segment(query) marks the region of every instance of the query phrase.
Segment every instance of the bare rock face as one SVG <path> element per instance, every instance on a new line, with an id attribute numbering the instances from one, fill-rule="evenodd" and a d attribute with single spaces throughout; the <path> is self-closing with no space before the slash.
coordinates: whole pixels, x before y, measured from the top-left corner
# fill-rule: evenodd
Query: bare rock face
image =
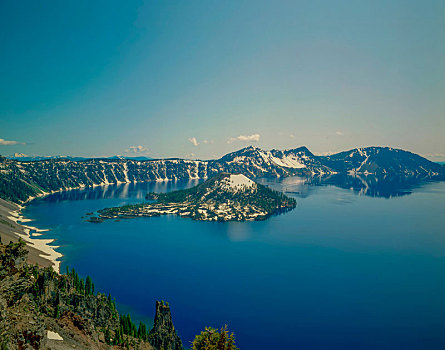
<path id="1" fill-rule="evenodd" d="M 156 301 L 156 313 L 154 321 L 154 325 L 149 334 L 149 341 L 153 347 L 157 349 L 172 350 L 182 350 L 182 344 L 181 340 L 177 334 L 173 324 L 172 319 L 171 313 L 169 305 L 164 303 L 165 302 Z"/>

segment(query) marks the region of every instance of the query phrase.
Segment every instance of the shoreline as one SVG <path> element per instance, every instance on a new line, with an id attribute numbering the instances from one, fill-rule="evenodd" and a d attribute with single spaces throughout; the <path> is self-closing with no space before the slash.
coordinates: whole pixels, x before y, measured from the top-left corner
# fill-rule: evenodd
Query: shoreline
<path id="1" fill-rule="evenodd" d="M 5 244 L 18 241 L 20 238 L 26 242 L 26 247 L 29 252 L 28 260 L 33 264 L 37 264 L 43 267 L 47 267 L 52 266 L 55 271 L 60 274 L 60 258 L 64 255 L 56 250 L 61 246 L 51 245 L 56 239 L 49 239 L 39 238 L 51 230 L 47 229 L 40 229 L 29 224 L 32 220 L 23 216 L 22 212 L 23 206 L 7 201 L 0 199 L 0 230 L 2 243 Z M 29 199 L 26 203 L 30 201 Z"/>
<path id="2" fill-rule="evenodd" d="M 92 188 L 102 186 L 115 185 L 131 183 L 131 181 L 125 182 L 119 181 L 115 183 L 107 183 L 93 184 L 90 186 L 81 185 L 76 187 L 62 188 L 58 190 L 54 190 L 49 192 L 43 191 L 31 196 L 20 205 L 0 198 L 0 241 L 4 244 L 11 242 L 17 242 L 20 238 L 26 242 L 26 247 L 28 251 L 28 262 L 44 267 L 52 266 L 55 271 L 60 274 L 60 259 L 64 255 L 57 250 L 61 246 L 51 245 L 56 239 L 48 239 L 40 238 L 40 236 L 44 236 L 44 232 L 51 231 L 48 229 L 41 229 L 25 224 L 34 221 L 23 216 L 21 212 L 32 200 L 45 197 L 54 193 L 80 189 L 91 187 Z"/>
<path id="3" fill-rule="evenodd" d="M 42 267 L 47 267 L 52 266 L 55 271 L 60 274 L 60 259 L 64 255 L 56 250 L 61 246 L 51 245 L 56 239 L 48 239 L 40 238 L 46 232 L 51 231 L 48 229 L 41 229 L 25 224 L 34 221 L 23 216 L 21 212 L 32 200 L 45 197 L 55 193 L 73 190 L 103 186 L 126 184 L 132 183 L 132 181 L 125 182 L 119 181 L 115 183 L 107 183 L 93 184 L 90 186 L 81 185 L 76 187 L 62 188 L 58 190 L 54 190 L 49 192 L 43 191 L 34 195 L 29 197 L 23 203 L 19 204 L 5 200 L 0 197 L 0 241 L 4 244 L 11 242 L 17 242 L 20 238 L 26 242 L 26 247 L 29 252 L 28 257 L 28 261 L 32 264 L 37 264 Z M 177 180 L 166 179 L 169 181 L 175 181 Z M 133 181 L 136 183 L 145 181 Z"/>

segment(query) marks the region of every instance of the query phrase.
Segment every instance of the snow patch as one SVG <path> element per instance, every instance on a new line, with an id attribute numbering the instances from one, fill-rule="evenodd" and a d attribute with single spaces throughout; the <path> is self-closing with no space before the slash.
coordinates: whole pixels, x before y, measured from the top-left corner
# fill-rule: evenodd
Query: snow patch
<path id="1" fill-rule="evenodd" d="M 58 333 L 51 331 L 47 331 L 47 338 L 53 340 L 59 340 L 63 341 L 63 339 Z"/>
<path id="2" fill-rule="evenodd" d="M 245 176 L 241 174 L 233 175 L 232 173 L 231 175 L 227 177 L 227 185 L 228 185 L 230 189 L 232 189 L 236 191 L 244 189 L 250 189 L 255 187 L 256 186 L 255 182 L 254 182 Z"/>
<path id="3" fill-rule="evenodd" d="M 278 165 L 283 167 L 301 169 L 299 168 L 304 168 L 307 167 L 303 164 L 299 162 L 299 158 L 293 155 L 284 156 L 282 159 L 278 158 L 271 155 L 270 157 L 273 162 Z"/>

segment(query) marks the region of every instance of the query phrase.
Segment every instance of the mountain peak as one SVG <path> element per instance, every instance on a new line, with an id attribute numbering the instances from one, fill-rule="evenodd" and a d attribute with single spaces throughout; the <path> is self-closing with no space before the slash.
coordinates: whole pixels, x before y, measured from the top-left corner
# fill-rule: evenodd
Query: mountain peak
<path id="1" fill-rule="evenodd" d="M 241 149 L 237 151 L 234 152 L 236 153 L 243 153 L 255 151 L 261 151 L 261 149 L 257 147 L 251 145 L 251 146 L 246 147 Z"/>

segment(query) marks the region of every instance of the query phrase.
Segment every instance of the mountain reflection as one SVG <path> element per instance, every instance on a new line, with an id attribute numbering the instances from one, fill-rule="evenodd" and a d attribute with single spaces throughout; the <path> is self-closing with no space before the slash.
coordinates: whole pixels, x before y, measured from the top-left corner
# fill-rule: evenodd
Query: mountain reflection
<path id="1" fill-rule="evenodd" d="M 267 185 L 272 188 L 279 191 L 302 198 L 306 198 L 315 192 L 318 186 L 334 186 L 352 191 L 358 195 L 366 195 L 366 196 L 387 198 L 398 197 L 411 194 L 413 191 L 434 180 L 422 177 L 393 175 L 394 176 L 359 175 L 333 174 L 335 175 L 311 177 L 291 177 L 275 179 L 257 179 L 257 182 Z"/>
<path id="2" fill-rule="evenodd" d="M 418 188 L 433 180 L 413 176 L 409 177 L 399 176 L 352 175 L 340 174 L 312 177 L 307 178 L 303 177 L 290 177 L 274 179 L 268 178 L 263 178 L 255 179 L 256 182 L 266 185 L 276 190 L 305 199 L 316 191 L 318 186 L 334 186 L 352 191 L 358 195 L 387 198 L 398 197 L 410 194 Z M 54 193 L 42 199 L 50 201 L 57 202 L 71 200 L 89 200 L 113 198 L 130 198 L 144 200 L 146 193 L 151 192 L 165 192 L 188 188 L 195 186 L 205 180 L 192 180 L 188 181 L 147 182 L 118 184 L 77 189 Z"/>
<path id="3" fill-rule="evenodd" d="M 416 189 L 421 187 L 427 183 L 434 181 L 423 177 L 392 175 L 379 176 L 371 175 L 356 175 L 336 174 L 331 176 L 321 177 L 316 177 L 308 179 L 308 182 L 313 185 L 332 185 L 337 187 L 351 190 L 360 195 L 364 195 L 374 197 L 380 197 L 387 198 L 398 197 L 411 194 Z"/>
<path id="4" fill-rule="evenodd" d="M 66 201 L 103 199 L 116 198 L 131 198 L 143 200 L 148 192 L 165 192 L 188 188 L 195 186 L 201 182 L 200 180 L 192 180 L 188 181 L 178 181 L 156 182 L 144 182 L 134 183 L 116 184 L 83 188 L 84 189 L 76 189 L 58 192 L 49 195 L 42 199 L 54 202 Z"/>

